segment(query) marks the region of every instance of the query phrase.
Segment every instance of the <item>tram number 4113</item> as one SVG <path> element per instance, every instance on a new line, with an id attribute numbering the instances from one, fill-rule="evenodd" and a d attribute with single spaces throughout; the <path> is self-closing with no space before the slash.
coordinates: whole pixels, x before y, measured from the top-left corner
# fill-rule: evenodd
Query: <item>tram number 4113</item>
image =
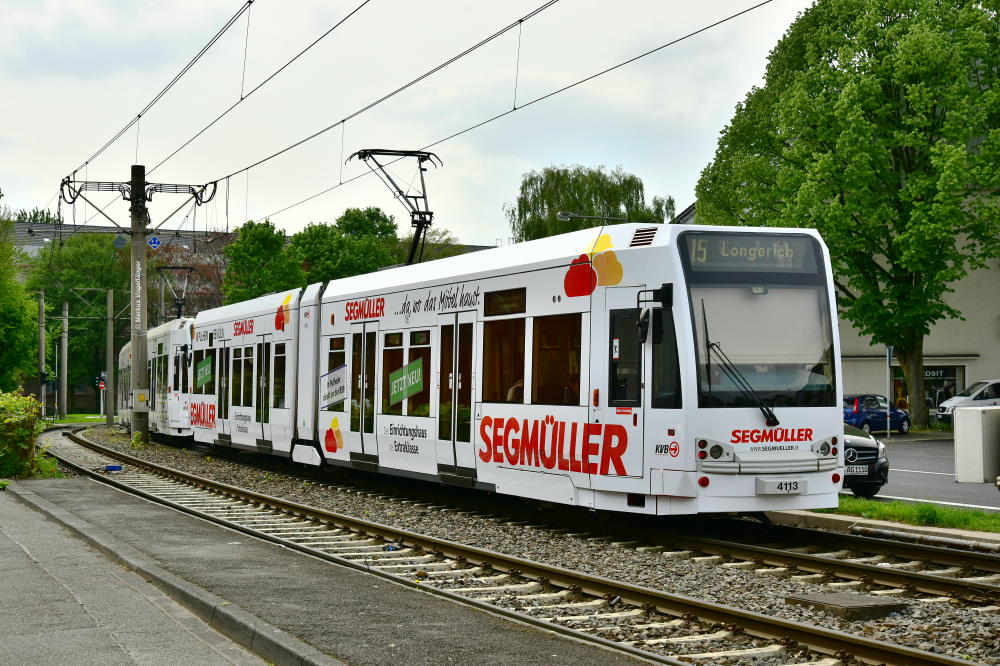
<path id="1" fill-rule="evenodd" d="M 776 479 L 766 479 L 756 478 L 756 494 L 801 494 L 807 492 L 807 485 L 805 479 L 778 480 Z"/>

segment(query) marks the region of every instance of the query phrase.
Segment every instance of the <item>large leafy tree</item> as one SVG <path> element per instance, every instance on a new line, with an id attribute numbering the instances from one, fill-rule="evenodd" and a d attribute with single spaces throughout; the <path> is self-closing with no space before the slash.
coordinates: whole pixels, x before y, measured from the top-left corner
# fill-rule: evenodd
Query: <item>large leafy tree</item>
<path id="1" fill-rule="evenodd" d="M 305 279 L 299 265 L 285 250 L 285 234 L 266 219 L 261 222 L 249 221 L 237 230 L 238 238 L 224 249 L 227 263 L 222 288 L 224 299 L 227 304 L 251 299 L 270 293 L 305 285 Z"/>
<path id="2" fill-rule="evenodd" d="M 337 226 L 313 223 L 293 236 L 288 247 L 288 254 L 301 267 L 306 283 L 320 282 L 367 273 L 396 262 L 395 251 L 396 240 L 394 234 L 389 241 L 376 235 L 350 235 L 342 233 Z"/>
<path id="3" fill-rule="evenodd" d="M 704 223 L 817 227 L 831 251 L 841 313 L 875 343 L 894 345 L 905 376 L 915 425 L 928 422 L 923 398 L 923 341 L 935 321 L 962 316 L 946 300 L 950 285 L 1000 252 L 1000 28 L 996 2 L 968 2 L 961 0 L 821 0 L 802 14 L 771 53 L 764 86 L 751 91 L 721 135 L 715 158 L 704 170 L 697 187 L 697 222 Z"/>
<path id="4" fill-rule="evenodd" d="M 22 384 L 25 378 L 32 375 L 36 362 L 34 353 L 37 337 L 37 310 L 32 299 L 18 279 L 17 270 L 17 255 L 13 240 L 13 221 L 0 218 L 0 342 L 0 391 L 12 391 Z"/>
<path id="5" fill-rule="evenodd" d="M 67 382 L 70 387 L 85 386 L 96 392 L 95 379 L 106 367 L 106 290 L 115 289 L 117 309 L 124 306 L 121 291 L 129 282 L 129 250 L 119 251 L 113 247 L 114 234 L 75 233 L 65 238 L 55 239 L 29 261 L 26 276 L 27 287 L 32 290 L 44 289 L 47 308 L 47 339 L 54 348 L 62 331 L 60 319 L 64 302 L 69 302 L 69 357 Z M 127 326 L 116 326 L 119 337 L 113 342 L 116 349 L 122 344 L 127 334 Z M 54 368 L 54 354 L 49 351 L 50 371 Z"/>
<path id="6" fill-rule="evenodd" d="M 620 167 L 608 172 L 604 167 L 590 168 L 577 165 L 572 167 L 547 167 L 539 171 L 532 171 L 523 175 L 519 193 L 515 202 L 504 207 L 515 241 L 526 241 L 606 224 L 604 220 L 575 217 L 565 221 L 557 220 L 557 213 L 564 211 L 582 215 L 600 217 L 621 217 L 633 222 L 661 223 L 674 217 L 674 201 L 672 197 L 654 197 L 650 206 L 646 204 L 643 182 L 637 176 L 624 172 Z"/>
<path id="7" fill-rule="evenodd" d="M 335 221 L 335 227 L 343 236 L 356 237 L 374 237 L 389 242 L 396 242 L 397 226 L 392 215 L 387 214 L 377 207 L 367 207 L 363 209 L 357 208 L 349 208 Z"/>

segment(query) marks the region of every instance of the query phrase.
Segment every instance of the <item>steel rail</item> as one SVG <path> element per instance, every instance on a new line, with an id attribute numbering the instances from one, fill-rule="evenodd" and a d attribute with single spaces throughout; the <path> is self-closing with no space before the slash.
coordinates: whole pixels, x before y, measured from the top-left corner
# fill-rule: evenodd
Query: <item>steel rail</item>
<path id="1" fill-rule="evenodd" d="M 671 536 L 670 547 L 690 547 L 709 554 L 726 556 L 773 566 L 784 566 L 793 568 L 805 573 L 821 573 L 864 583 L 882 585 L 935 595 L 948 596 L 972 603 L 992 603 L 1000 598 L 1000 585 L 986 582 L 964 580 L 914 571 L 904 570 L 816 555 L 705 537 Z M 903 557 L 897 553 L 885 554 L 895 558 Z M 969 562 L 962 562 L 961 566 L 968 566 Z M 913 559 L 926 559 L 926 555 Z"/>
<path id="2" fill-rule="evenodd" d="M 81 429 L 65 435 L 75 442 L 110 457 L 182 482 L 255 504 L 266 505 L 290 515 L 350 529 L 359 533 L 389 541 L 403 541 L 429 552 L 604 598 L 619 597 L 626 603 L 656 610 L 666 615 L 688 617 L 737 626 L 748 634 L 789 644 L 796 643 L 817 651 L 843 658 L 851 657 L 875 663 L 921 666 L 936 664 L 966 665 L 966 661 L 901 645 L 891 644 L 822 627 L 764 615 L 755 612 L 643 587 L 423 535 L 338 513 L 326 511 L 210 480 L 146 461 L 99 445 L 79 436 Z M 132 493 L 185 512 L 306 553 L 468 605 L 604 647 L 661 663 L 682 664 L 686 662 L 611 641 L 547 621 L 426 585 L 417 580 L 370 568 L 366 563 L 348 560 L 298 543 L 237 525 L 135 489 L 110 477 L 73 465 L 81 472 Z"/>

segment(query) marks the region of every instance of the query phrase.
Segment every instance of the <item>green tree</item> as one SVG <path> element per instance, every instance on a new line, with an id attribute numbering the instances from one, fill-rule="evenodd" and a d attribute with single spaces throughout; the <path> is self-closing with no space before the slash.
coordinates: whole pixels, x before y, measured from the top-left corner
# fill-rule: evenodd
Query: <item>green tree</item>
<path id="1" fill-rule="evenodd" d="M 336 220 L 335 227 L 342 235 L 350 237 L 374 237 L 387 241 L 396 241 L 397 226 L 392 215 L 387 214 L 377 207 L 368 207 L 363 209 L 357 208 L 349 208 Z"/>
<path id="2" fill-rule="evenodd" d="M 223 250 L 227 261 L 222 290 L 226 304 L 252 299 L 262 295 L 305 285 L 305 278 L 298 264 L 285 250 L 285 234 L 266 219 L 262 222 L 249 221 L 237 229 L 237 239 Z"/>
<path id="3" fill-rule="evenodd" d="M 346 235 L 336 226 L 313 223 L 292 237 L 288 247 L 289 257 L 299 265 L 307 283 L 320 282 L 372 272 L 396 262 L 394 249 L 397 243 L 394 235 L 389 242 L 375 235 Z"/>
<path id="4" fill-rule="evenodd" d="M 61 333 L 61 319 L 63 302 L 69 302 L 71 317 L 94 317 L 94 319 L 69 319 L 69 358 L 67 383 L 69 387 L 84 386 L 96 392 L 94 380 L 106 367 L 106 310 L 105 289 L 122 290 L 129 282 L 129 251 L 117 251 L 113 245 L 114 234 L 77 233 L 48 244 L 35 256 L 28 261 L 26 281 L 29 290 L 45 290 L 47 310 L 47 339 L 54 348 Z M 50 370 L 54 368 L 54 354 L 49 350 Z M 32 332 L 32 347 L 36 344 L 37 330 Z M 80 289 L 99 289 L 98 293 Z M 115 339 L 116 348 L 123 340 Z"/>
<path id="5" fill-rule="evenodd" d="M 462 254 L 463 250 L 459 244 L 459 240 L 447 229 L 443 227 L 433 226 L 425 230 L 422 251 L 418 248 L 415 261 L 425 262 Z M 414 235 L 412 231 L 399 241 L 396 263 L 404 263 L 407 259 Z"/>
<path id="6" fill-rule="evenodd" d="M 814 227 L 821 232 L 831 252 L 841 313 L 876 344 L 894 344 L 906 381 L 914 425 L 927 424 L 927 410 L 923 398 L 923 341 L 934 321 L 962 316 L 945 301 L 951 284 L 1000 253 L 1000 26 L 996 1 L 977 3 L 954 0 L 821 0 L 802 14 L 771 53 L 764 86 L 750 92 L 722 133 L 714 160 L 704 170 L 696 189 L 698 223 Z"/>
<path id="7" fill-rule="evenodd" d="M 0 342 L 0 391 L 13 391 L 23 384 L 25 378 L 34 374 L 37 327 L 37 306 L 18 279 L 17 266 L 20 262 L 13 241 L 13 221 L 0 219 Z"/>
<path id="8" fill-rule="evenodd" d="M 549 167 L 523 175 L 519 195 L 514 203 L 504 207 L 514 239 L 519 242 L 607 224 L 601 219 L 572 218 L 567 221 L 557 220 L 557 212 L 564 211 L 582 215 L 608 217 L 623 217 L 632 222 L 659 223 L 672 219 L 674 215 L 674 201 L 672 197 L 654 197 L 651 205 L 646 206 L 643 182 L 637 176 L 624 172 L 620 167 L 608 172 L 602 166 L 595 169 L 579 166 L 569 167 Z"/>

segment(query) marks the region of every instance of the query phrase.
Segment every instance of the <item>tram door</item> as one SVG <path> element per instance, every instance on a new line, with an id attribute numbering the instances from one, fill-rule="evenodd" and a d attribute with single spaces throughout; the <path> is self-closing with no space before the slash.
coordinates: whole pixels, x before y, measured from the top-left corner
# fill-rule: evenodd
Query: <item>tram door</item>
<path id="1" fill-rule="evenodd" d="M 475 312 L 463 312 L 438 316 L 440 336 L 440 354 L 438 360 L 438 389 L 439 401 L 437 445 L 437 462 L 439 466 L 454 466 L 458 468 L 475 469 L 475 455 L 472 443 L 472 398 L 474 391 L 473 361 L 474 357 L 474 328 Z"/>
<path id="2" fill-rule="evenodd" d="M 347 441 L 349 451 L 360 451 L 364 454 L 377 455 L 377 446 L 374 428 L 375 416 L 375 393 L 377 378 L 376 369 L 378 322 L 352 324 L 351 331 L 351 360 L 350 364 L 351 386 L 351 403 L 350 424 Z"/>
<path id="3" fill-rule="evenodd" d="M 606 288 L 603 308 L 596 297 L 593 306 L 591 340 L 591 395 L 590 422 L 604 424 L 604 446 L 624 446 L 621 436 L 627 437 L 627 446 L 621 456 L 608 459 L 606 472 L 592 477 L 592 487 L 599 488 L 610 481 L 609 488 L 616 488 L 612 477 L 640 477 L 644 476 L 643 433 L 643 407 L 646 390 L 643 380 L 643 346 L 639 341 L 638 323 L 640 312 L 636 305 L 639 287 Z M 596 390 L 598 398 L 598 406 L 593 406 L 593 395 Z M 620 459 L 619 466 L 613 463 Z"/>
<path id="4" fill-rule="evenodd" d="M 217 355 L 215 365 L 218 375 L 216 384 L 217 428 L 219 434 L 230 435 L 229 415 L 230 397 L 229 393 L 230 377 L 230 349 L 225 340 L 221 341 L 221 345 L 213 351 Z"/>
<path id="5" fill-rule="evenodd" d="M 259 336 L 261 341 L 256 344 L 256 353 L 257 361 L 255 367 L 255 377 L 257 389 L 256 393 L 255 420 L 260 426 L 260 439 L 265 441 L 264 448 L 269 448 L 271 441 L 270 410 L 271 392 L 271 377 L 270 373 L 271 361 L 272 335 Z"/>

